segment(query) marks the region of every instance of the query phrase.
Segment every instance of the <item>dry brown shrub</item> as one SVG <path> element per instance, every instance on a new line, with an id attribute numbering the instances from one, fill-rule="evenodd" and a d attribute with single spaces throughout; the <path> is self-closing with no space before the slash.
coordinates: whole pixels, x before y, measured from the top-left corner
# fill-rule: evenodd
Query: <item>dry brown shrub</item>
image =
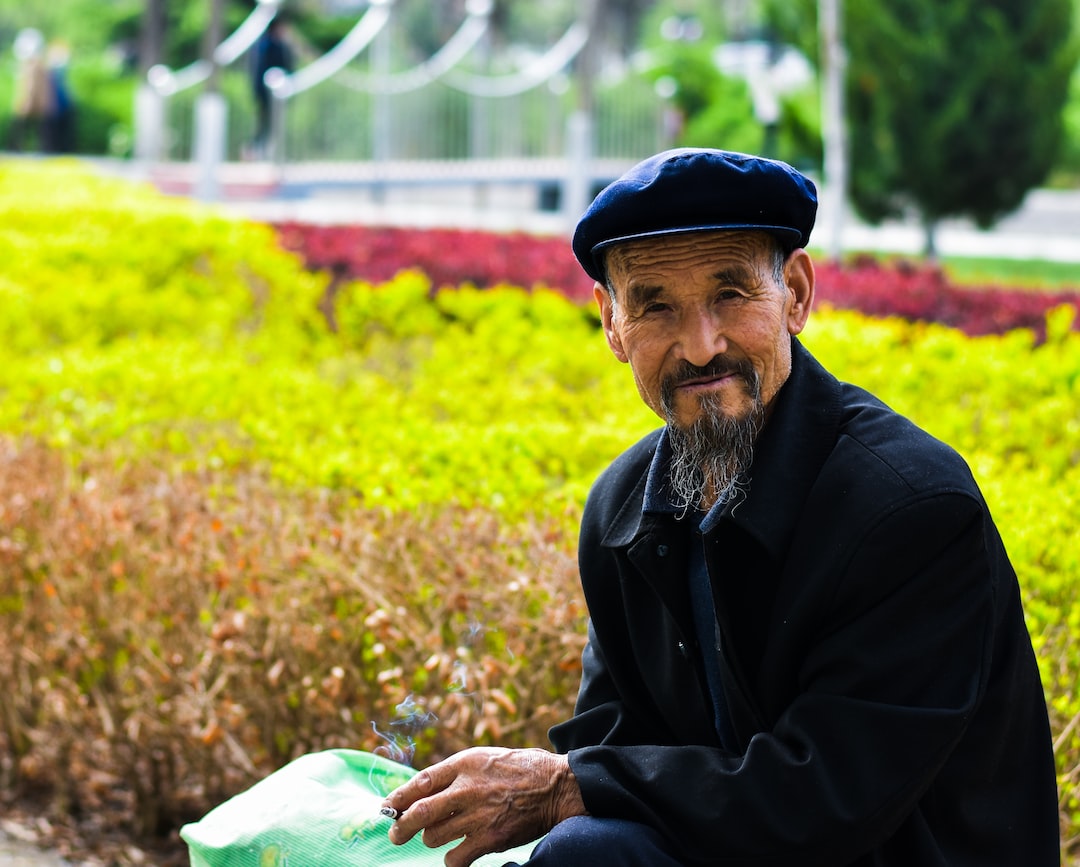
<path id="1" fill-rule="evenodd" d="M 364 509 L 341 493 L 282 491 L 257 472 L 178 476 L 150 466 L 107 461 L 71 468 L 60 454 L 33 443 L 0 442 L 0 796 L 9 803 L 34 799 L 89 847 L 116 833 L 136 840 L 175 839 L 176 829 L 282 764 L 307 751 L 338 747 L 376 750 L 422 765 L 473 743 L 546 746 L 546 728 L 571 713 L 579 679 L 585 620 L 571 541 L 564 531 L 536 522 L 507 527 L 496 515 L 447 507 L 408 515 Z"/>

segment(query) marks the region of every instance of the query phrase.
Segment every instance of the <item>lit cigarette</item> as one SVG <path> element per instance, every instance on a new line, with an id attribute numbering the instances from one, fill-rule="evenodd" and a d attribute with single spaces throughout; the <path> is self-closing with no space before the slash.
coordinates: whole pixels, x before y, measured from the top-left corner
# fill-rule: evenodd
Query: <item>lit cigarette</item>
<path id="1" fill-rule="evenodd" d="M 403 813 L 390 806 L 385 806 L 380 808 L 380 814 L 385 817 L 394 820 L 398 819 Z"/>

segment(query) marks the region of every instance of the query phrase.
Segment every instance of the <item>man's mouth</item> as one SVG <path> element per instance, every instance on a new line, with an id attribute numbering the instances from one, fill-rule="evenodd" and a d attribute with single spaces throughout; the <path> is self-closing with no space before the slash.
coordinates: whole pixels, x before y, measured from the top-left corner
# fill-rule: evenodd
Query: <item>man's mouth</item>
<path id="1" fill-rule="evenodd" d="M 706 387 L 722 383 L 739 375 L 737 371 L 732 370 L 721 373 L 713 374 L 691 378 L 683 380 L 676 385 L 676 388 L 687 389 L 693 389 L 699 387 Z"/>
<path id="2" fill-rule="evenodd" d="M 681 368 L 671 372 L 661 387 L 661 404 L 669 416 L 674 409 L 676 394 L 691 396 L 696 395 L 703 396 L 739 379 L 743 380 L 748 390 L 752 390 L 755 379 L 754 369 L 748 362 L 736 363 L 718 358 L 708 365 L 701 367 L 685 364 Z"/>
<path id="3" fill-rule="evenodd" d="M 740 379 L 746 378 L 741 370 L 733 368 L 722 370 L 713 370 L 699 375 L 681 378 L 674 386 L 672 393 L 681 393 L 685 395 L 691 395 L 718 390 Z"/>

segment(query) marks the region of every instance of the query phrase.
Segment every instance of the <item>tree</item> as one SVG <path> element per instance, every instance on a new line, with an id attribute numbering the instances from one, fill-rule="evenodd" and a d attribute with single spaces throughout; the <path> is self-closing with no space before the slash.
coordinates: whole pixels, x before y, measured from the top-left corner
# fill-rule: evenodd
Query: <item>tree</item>
<path id="1" fill-rule="evenodd" d="M 165 0 L 147 0 L 140 27 L 138 58 L 138 71 L 141 76 L 145 76 L 151 67 L 161 62 L 163 55 L 167 21 Z"/>
<path id="2" fill-rule="evenodd" d="M 742 79 L 726 75 L 720 69 L 715 54 L 716 47 L 728 40 L 727 25 L 720 4 L 698 0 L 659 0 L 642 19 L 641 44 L 648 62 L 643 72 L 666 98 L 679 121 L 674 145 L 721 147 L 732 150 L 758 151 L 763 148 L 765 136 L 760 123 L 756 120 L 749 86 Z"/>
<path id="3" fill-rule="evenodd" d="M 1063 138 L 1063 112 L 1077 55 L 1072 26 L 1073 0 L 862 0 L 844 4 L 848 59 L 847 111 L 849 124 L 852 204 L 862 217 L 874 223 L 915 211 L 925 228 L 927 255 L 935 255 L 935 230 L 942 219 L 967 216 L 986 229 L 1019 206 L 1028 192 L 1044 181 L 1055 163 Z"/>

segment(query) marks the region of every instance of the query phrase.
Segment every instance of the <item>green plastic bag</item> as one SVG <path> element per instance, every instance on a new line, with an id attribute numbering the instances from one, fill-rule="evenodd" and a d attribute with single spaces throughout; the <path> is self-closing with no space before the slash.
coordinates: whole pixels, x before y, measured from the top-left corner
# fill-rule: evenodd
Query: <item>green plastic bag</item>
<path id="1" fill-rule="evenodd" d="M 437 849 L 425 848 L 418 835 L 404 845 L 394 846 L 386 837 L 391 821 L 378 813 L 386 795 L 415 775 L 416 770 L 371 753 L 341 749 L 311 753 L 297 759 L 210 811 L 200 821 L 183 826 L 179 834 L 188 846 L 191 867 L 386 867 L 442 867 L 443 857 L 455 844 Z M 535 842 L 504 853 L 488 855 L 474 862 L 477 867 L 499 867 L 508 862 L 525 862 Z"/>

